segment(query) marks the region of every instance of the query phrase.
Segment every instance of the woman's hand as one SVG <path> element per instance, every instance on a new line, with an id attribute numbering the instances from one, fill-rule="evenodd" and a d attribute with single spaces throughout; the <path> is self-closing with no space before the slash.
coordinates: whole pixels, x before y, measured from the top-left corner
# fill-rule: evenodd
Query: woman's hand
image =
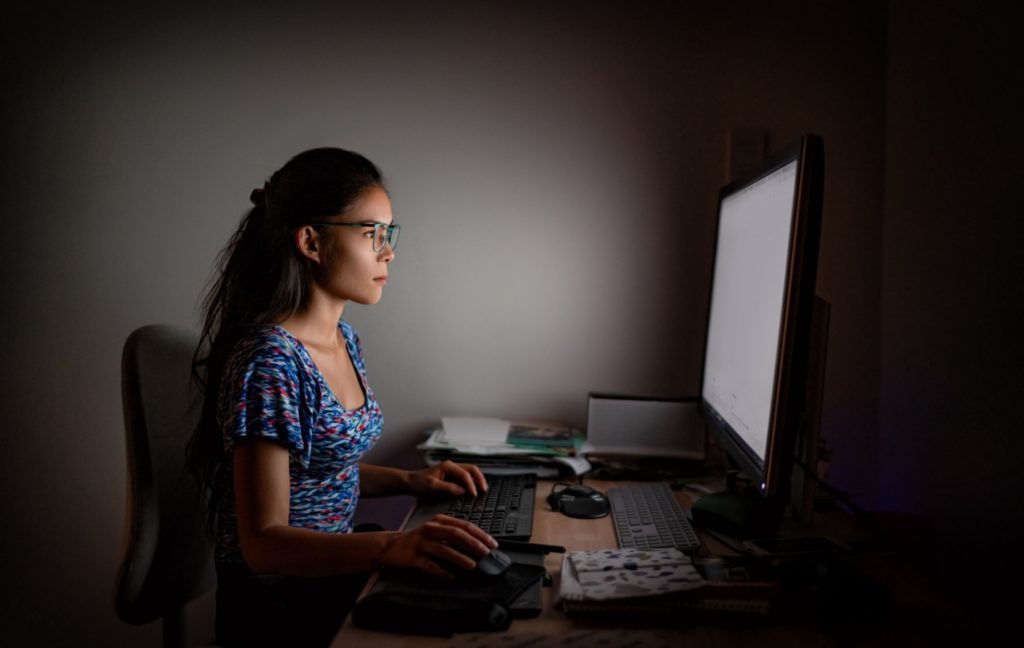
<path id="1" fill-rule="evenodd" d="M 439 464 L 417 471 L 410 471 L 409 476 L 409 485 L 411 492 L 417 496 L 444 493 L 459 497 L 467 492 L 474 497 L 481 491 L 486 492 L 488 488 L 486 480 L 478 467 L 470 464 L 460 464 L 447 460 Z"/>
<path id="2" fill-rule="evenodd" d="M 485 555 L 498 544 L 493 538 L 476 526 L 466 521 L 443 515 L 437 515 L 429 521 L 413 529 L 397 533 L 380 554 L 380 564 L 416 569 L 439 578 L 453 580 L 454 574 L 450 571 L 449 566 L 473 569 L 477 559 Z"/>

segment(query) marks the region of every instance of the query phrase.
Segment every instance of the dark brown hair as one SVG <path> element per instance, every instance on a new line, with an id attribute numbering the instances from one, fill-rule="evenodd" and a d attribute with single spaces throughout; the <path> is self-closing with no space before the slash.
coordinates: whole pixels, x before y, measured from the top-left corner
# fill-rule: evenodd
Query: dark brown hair
<path id="1" fill-rule="evenodd" d="M 377 166 L 360 154 L 337 148 L 316 148 L 296 155 L 250 196 L 252 206 L 219 256 L 215 278 L 202 302 L 203 321 L 199 345 L 193 359 L 193 374 L 204 394 L 202 414 L 188 446 L 188 463 L 191 471 L 199 481 L 206 499 L 208 526 L 213 530 L 223 485 L 219 483 L 224 455 L 222 433 L 217 424 L 218 396 L 226 363 L 234 346 L 250 327 L 282 322 L 305 305 L 308 299 L 313 267 L 294 245 L 294 233 L 299 227 L 343 213 L 369 188 L 383 188 L 382 175 Z"/>

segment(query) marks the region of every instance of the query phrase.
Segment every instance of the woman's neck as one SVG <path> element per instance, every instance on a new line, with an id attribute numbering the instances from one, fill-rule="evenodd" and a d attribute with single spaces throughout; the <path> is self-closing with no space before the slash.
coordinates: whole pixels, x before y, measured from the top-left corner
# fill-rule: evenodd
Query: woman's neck
<path id="1" fill-rule="evenodd" d="M 314 294 L 307 305 L 279 324 L 303 343 L 309 343 L 321 347 L 336 347 L 343 343 L 339 334 L 338 327 L 344 308 L 345 302 L 327 301 Z"/>

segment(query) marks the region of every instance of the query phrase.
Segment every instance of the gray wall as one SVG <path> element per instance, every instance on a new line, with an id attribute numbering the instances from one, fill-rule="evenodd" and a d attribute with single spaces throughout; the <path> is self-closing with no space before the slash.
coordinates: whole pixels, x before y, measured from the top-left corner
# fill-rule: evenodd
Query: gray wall
<path id="1" fill-rule="evenodd" d="M 483 9 L 470 3 L 391 3 L 383 10 L 334 7 L 281 11 L 248 3 L 229 8 L 137 10 L 101 2 L 66 10 L 38 4 L 18 10 L 4 51 L 2 260 L 5 280 L 2 475 L 4 494 L 3 634 L 41 644 L 150 645 L 159 630 L 121 625 L 111 612 L 112 585 L 120 554 L 126 485 L 118 376 L 121 345 L 131 329 L 153 321 L 195 324 L 198 300 L 218 250 L 236 225 L 251 191 L 290 156 L 310 146 L 339 145 L 363 152 L 384 168 L 404 233 L 383 302 L 372 308 L 350 306 L 345 313 L 362 334 L 370 375 L 386 413 L 386 437 L 372 457 L 385 462 L 415 442 L 422 429 L 448 414 L 555 417 L 583 427 L 588 390 L 693 394 L 697 389 L 717 188 L 725 180 L 726 132 L 734 128 L 762 129 L 772 150 L 804 130 L 824 136 L 828 161 L 819 291 L 834 307 L 823 428 L 835 455 L 832 479 L 870 506 L 879 502 L 877 471 L 902 469 L 879 459 L 879 375 L 882 359 L 882 240 L 886 126 L 885 9 L 878 3 L 840 2 L 823 9 L 801 3 L 752 13 L 748 2 L 709 5 L 542 3 Z M 199 633 L 208 631 L 208 600 L 199 608 Z"/>

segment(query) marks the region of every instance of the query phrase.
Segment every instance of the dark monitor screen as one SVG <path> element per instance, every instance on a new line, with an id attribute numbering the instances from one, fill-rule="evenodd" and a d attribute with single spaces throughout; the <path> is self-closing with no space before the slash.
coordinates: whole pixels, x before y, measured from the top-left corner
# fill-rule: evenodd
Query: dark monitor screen
<path id="1" fill-rule="evenodd" d="M 816 276 L 823 188 L 823 146 L 819 137 L 805 134 L 746 178 L 727 185 L 719 193 L 718 221 L 701 389 L 701 410 L 717 439 L 740 470 L 755 483 L 763 495 L 786 497 L 805 390 L 806 363 Z"/>

